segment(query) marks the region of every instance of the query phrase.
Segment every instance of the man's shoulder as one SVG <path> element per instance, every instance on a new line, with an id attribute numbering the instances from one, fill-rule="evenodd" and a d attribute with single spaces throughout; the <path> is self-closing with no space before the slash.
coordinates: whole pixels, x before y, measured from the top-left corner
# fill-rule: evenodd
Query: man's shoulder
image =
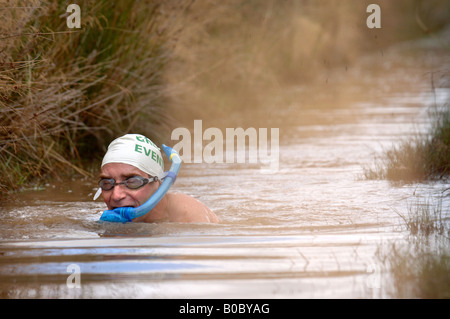
<path id="1" fill-rule="evenodd" d="M 171 219 L 171 220 L 181 222 L 206 222 L 206 223 L 219 221 L 213 212 L 203 203 L 193 197 L 183 193 L 169 193 L 168 195 Z"/>

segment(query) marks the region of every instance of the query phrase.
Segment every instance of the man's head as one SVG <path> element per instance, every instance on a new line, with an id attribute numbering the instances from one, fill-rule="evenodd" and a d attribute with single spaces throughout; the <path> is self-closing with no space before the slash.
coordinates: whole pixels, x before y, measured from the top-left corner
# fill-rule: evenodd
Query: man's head
<path id="1" fill-rule="evenodd" d="M 105 202 L 110 210 L 119 207 L 129 206 L 136 207 L 142 205 L 158 188 L 160 183 L 155 181 L 163 179 L 164 165 L 163 159 L 159 149 L 154 143 L 143 135 L 133 134 L 128 134 L 116 139 L 110 144 L 102 162 L 100 178 L 100 185 L 101 187 L 94 198 L 95 200 L 102 193 Z"/>

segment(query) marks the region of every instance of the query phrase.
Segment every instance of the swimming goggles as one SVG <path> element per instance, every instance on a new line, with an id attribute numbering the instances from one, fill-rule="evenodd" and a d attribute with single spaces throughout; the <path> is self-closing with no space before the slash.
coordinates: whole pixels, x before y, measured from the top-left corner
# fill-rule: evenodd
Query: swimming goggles
<path id="1" fill-rule="evenodd" d="M 138 189 L 142 187 L 150 182 L 154 182 L 158 180 L 158 177 L 155 176 L 150 178 L 146 178 L 139 176 L 133 176 L 128 178 L 122 182 L 118 183 L 113 179 L 112 178 L 108 179 L 102 179 L 99 181 L 99 185 L 102 190 L 107 191 L 111 190 L 112 189 L 117 185 L 121 185 L 121 184 L 125 185 L 128 189 L 134 189 L 132 190 Z"/>

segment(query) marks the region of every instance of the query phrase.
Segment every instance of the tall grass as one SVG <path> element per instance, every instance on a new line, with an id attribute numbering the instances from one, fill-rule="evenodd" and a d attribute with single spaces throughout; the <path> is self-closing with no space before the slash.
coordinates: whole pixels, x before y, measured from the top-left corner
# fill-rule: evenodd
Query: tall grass
<path id="1" fill-rule="evenodd" d="M 414 203 L 408 203 L 407 214 L 403 214 L 397 211 L 396 214 L 402 218 L 406 227 L 410 234 L 415 236 L 417 235 L 427 237 L 434 234 L 450 237 L 448 219 L 443 215 L 442 198 L 437 202 L 433 199 L 422 201 L 418 201 Z"/>
<path id="2" fill-rule="evenodd" d="M 450 298 L 450 221 L 448 215 L 448 209 L 442 204 L 448 189 L 443 191 L 440 198 L 431 198 L 427 200 L 420 200 L 409 204 L 406 214 L 397 212 L 403 220 L 409 236 L 406 244 L 392 243 L 385 252 L 380 245 L 377 254 L 378 258 L 391 276 L 392 284 L 387 292 L 396 298 L 439 298 L 446 299 Z"/>
<path id="3" fill-rule="evenodd" d="M 450 298 L 450 253 L 447 242 L 441 238 L 437 238 L 431 242 L 426 242 L 421 239 L 412 240 L 408 245 L 391 244 L 388 252 L 378 252 L 385 268 L 388 269 L 392 279 L 392 285 L 389 286 L 388 293 L 394 298 L 412 298 L 435 299 L 446 299 Z"/>
<path id="4" fill-rule="evenodd" d="M 419 1 L 401 0 L 397 1 L 379 0 L 383 12 L 383 27 L 394 32 L 367 29 L 365 8 L 373 1 L 344 0 L 340 1 L 274 0 L 185 1 L 167 0 L 118 1 L 20 0 L 1 2 L 0 16 L 0 193 L 18 188 L 32 179 L 74 172 L 88 176 L 90 168 L 104 153 L 106 145 L 116 136 L 129 132 L 143 133 L 158 142 L 167 137 L 167 132 L 179 122 L 192 123 L 191 118 L 208 117 L 221 121 L 221 116 L 246 109 L 256 110 L 266 99 L 279 94 L 279 90 L 288 85 L 306 84 L 317 79 L 322 80 L 324 72 L 333 67 L 349 64 L 364 52 L 378 49 L 390 43 L 423 34 L 416 21 L 418 11 L 423 26 L 432 32 L 446 21 L 450 5 L 445 0 Z M 66 25 L 67 5 L 75 2 L 81 6 L 82 29 L 68 29 Z"/>
<path id="5" fill-rule="evenodd" d="M 108 142 L 116 136 L 130 131 L 143 133 L 155 139 L 161 138 L 160 130 L 168 121 L 168 115 L 164 112 L 167 102 L 167 94 L 164 88 L 164 71 L 171 54 L 170 34 L 167 29 L 171 17 L 163 11 L 161 1 L 80 1 L 82 29 L 68 29 L 66 25 L 66 8 L 71 1 L 41 1 L 25 0 L 7 3 L 0 11 L 2 30 L 0 56 L 0 191 L 16 189 L 34 177 L 42 178 L 50 173 L 57 177 L 67 172 L 75 172 L 87 176 L 89 163 L 103 152 Z"/>
<path id="6" fill-rule="evenodd" d="M 413 138 L 404 140 L 398 145 L 394 145 L 392 148 L 387 150 L 376 159 L 373 167 L 364 167 L 364 177 L 368 179 L 387 179 L 391 181 L 400 181 L 409 182 L 420 181 L 430 179 L 434 180 L 446 178 L 450 175 L 450 104 L 446 104 L 433 114 L 430 130 L 427 134 L 417 134 Z M 439 109 L 435 106 L 435 110 Z"/>

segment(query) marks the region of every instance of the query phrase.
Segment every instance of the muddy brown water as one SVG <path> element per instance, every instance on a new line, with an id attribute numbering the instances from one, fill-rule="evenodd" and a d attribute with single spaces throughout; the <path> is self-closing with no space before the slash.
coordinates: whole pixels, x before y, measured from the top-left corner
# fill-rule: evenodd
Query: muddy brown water
<path id="1" fill-rule="evenodd" d="M 279 170 L 274 172 L 263 164 L 185 164 L 173 190 L 190 194 L 210 206 L 223 221 L 218 225 L 165 223 L 155 224 L 121 224 L 97 223 L 104 206 L 101 200 L 91 201 L 96 189 L 95 181 L 77 180 L 45 185 L 44 189 L 23 191 L 15 201 L 0 206 L 0 297 L 5 298 L 314 298 L 374 298 L 391 297 L 389 275 L 376 256 L 377 249 L 392 242 L 403 242 L 408 233 L 397 212 L 407 213 L 407 206 L 419 198 L 442 200 L 442 190 L 450 186 L 444 182 L 430 182 L 396 185 L 384 180 L 367 180 L 361 177 L 363 167 L 372 163 L 375 155 L 403 139 L 428 130 L 430 108 L 450 101 L 449 52 L 431 38 L 402 44 L 364 57 L 354 66 L 324 75 L 326 82 L 320 86 L 286 88 L 278 103 L 254 115 L 254 126 L 276 127 L 280 128 L 280 155 Z M 445 216 L 449 216 L 449 199 L 444 197 L 442 206 Z M 79 287 L 74 287 L 73 266 L 78 267 Z"/>

